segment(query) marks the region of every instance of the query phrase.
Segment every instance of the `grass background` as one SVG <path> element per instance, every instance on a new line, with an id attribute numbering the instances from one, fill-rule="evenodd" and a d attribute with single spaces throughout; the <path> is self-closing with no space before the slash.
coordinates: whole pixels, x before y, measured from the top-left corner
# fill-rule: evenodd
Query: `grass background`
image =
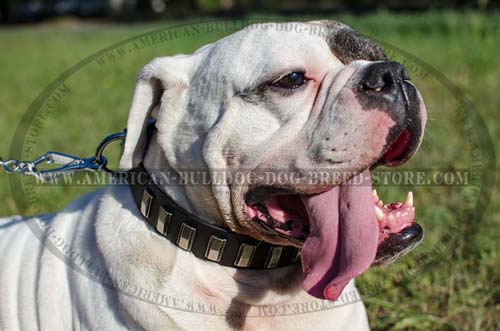
<path id="1" fill-rule="evenodd" d="M 378 193 L 387 201 L 400 200 L 408 189 L 414 190 L 418 221 L 426 229 L 426 238 L 419 248 L 393 265 L 368 272 L 358 279 L 358 285 L 367 306 L 372 327 L 376 330 L 498 330 L 500 315 L 499 243 L 500 227 L 498 189 L 496 185 L 482 219 L 469 214 L 478 193 L 469 187 L 452 185 L 407 187 L 381 186 Z M 347 23 L 364 33 L 399 47 L 434 67 L 460 88 L 473 103 L 478 113 L 485 122 L 494 142 L 500 138 L 498 112 L 500 105 L 500 16 L 494 13 L 486 15 L 470 12 L 442 11 L 408 15 L 380 12 L 361 16 L 339 15 L 331 18 Z M 32 26 L 1 28 L 0 33 L 0 156 L 7 158 L 13 135 L 22 116 L 41 91 L 67 69 L 100 50 L 117 42 L 165 26 L 159 23 L 128 25 L 85 23 L 66 19 Z M 44 123 L 33 152 L 23 156 L 31 158 L 51 149 L 83 156 L 90 155 L 101 138 L 108 133 L 121 130 L 125 125 L 135 79 L 139 69 L 153 57 L 181 52 L 188 53 L 228 33 L 222 30 L 211 33 L 201 33 L 145 48 L 101 65 L 91 61 L 65 81 L 72 91 L 57 104 L 56 109 Z M 407 164 L 407 168 L 471 169 L 473 148 L 467 141 L 463 126 L 457 117 L 456 109 L 461 104 L 444 86 L 431 75 L 413 78 L 425 99 L 429 113 L 428 129 L 421 151 Z M 41 209 L 54 212 L 85 191 L 92 189 L 70 186 L 49 186 L 35 188 Z M 7 176 L 0 171 L 0 217 L 27 211 L 18 211 L 10 190 L 18 191 L 17 187 L 9 188 Z M 496 170 L 483 173 L 493 186 Z"/>

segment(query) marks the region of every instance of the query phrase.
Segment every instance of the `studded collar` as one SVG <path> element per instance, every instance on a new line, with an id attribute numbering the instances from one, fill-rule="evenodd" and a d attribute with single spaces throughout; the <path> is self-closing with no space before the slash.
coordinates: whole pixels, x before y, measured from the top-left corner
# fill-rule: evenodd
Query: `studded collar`
<path id="1" fill-rule="evenodd" d="M 193 253 L 198 258 L 211 261 L 228 267 L 252 269 L 268 269 L 282 267 L 297 263 L 300 259 L 300 250 L 292 246 L 281 246 L 258 240 L 252 237 L 239 234 L 226 228 L 208 222 L 182 208 L 159 188 L 153 181 L 146 169 L 141 165 L 127 172 L 129 186 L 136 204 L 147 223 L 161 235 L 180 248 Z M 141 178 L 140 182 L 134 179 Z"/>

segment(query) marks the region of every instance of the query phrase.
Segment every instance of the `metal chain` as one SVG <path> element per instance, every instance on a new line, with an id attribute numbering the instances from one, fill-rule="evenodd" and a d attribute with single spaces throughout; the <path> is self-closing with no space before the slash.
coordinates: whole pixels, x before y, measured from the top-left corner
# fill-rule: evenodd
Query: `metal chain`
<path id="1" fill-rule="evenodd" d="M 36 159 L 32 161 L 21 161 L 13 159 L 5 161 L 0 157 L 0 165 L 6 173 L 11 174 L 15 173 L 25 175 L 35 176 L 44 182 L 54 179 L 66 173 L 72 173 L 78 171 L 103 171 L 108 174 L 114 176 L 120 175 L 120 173 L 107 168 L 107 158 L 103 155 L 107 146 L 112 142 L 119 140 L 123 141 L 126 136 L 126 131 L 112 134 L 103 139 L 97 147 L 95 156 L 86 158 L 82 158 L 63 153 L 52 151 L 47 152 Z M 37 168 L 43 164 L 50 165 L 56 164 L 62 166 L 44 170 Z"/>
<path id="2" fill-rule="evenodd" d="M 1 159 L 0 157 L 0 166 L 2 166 L 5 172 L 10 173 L 18 172 L 20 168 L 24 166 L 19 164 L 22 163 L 17 160 L 11 160 L 3 161 L 2 157 Z"/>

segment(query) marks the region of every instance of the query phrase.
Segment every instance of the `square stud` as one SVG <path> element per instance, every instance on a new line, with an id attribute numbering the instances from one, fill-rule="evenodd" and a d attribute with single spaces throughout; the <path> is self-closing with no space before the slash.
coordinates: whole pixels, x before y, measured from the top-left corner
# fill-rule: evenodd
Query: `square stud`
<path id="1" fill-rule="evenodd" d="M 235 262 L 234 263 L 235 266 L 240 267 L 248 267 L 252 262 L 253 256 L 257 246 L 245 244 L 241 244 L 239 248 L 238 254 Z"/>
<path id="2" fill-rule="evenodd" d="M 187 251 L 191 251 L 192 244 L 195 236 L 196 230 L 195 228 L 189 226 L 184 223 L 182 223 L 181 227 L 177 241 L 177 245 L 181 248 Z"/>
<path id="3" fill-rule="evenodd" d="M 266 261 L 266 268 L 274 268 L 278 266 L 279 260 L 281 256 L 283 247 L 273 247 L 269 250 L 268 255 Z"/>
<path id="4" fill-rule="evenodd" d="M 206 249 L 205 256 L 208 259 L 212 261 L 219 262 L 220 262 L 221 258 L 222 258 L 222 254 L 226 244 L 227 239 L 221 239 L 215 236 L 211 235 Z"/>
<path id="5" fill-rule="evenodd" d="M 153 196 L 148 190 L 144 190 L 141 203 L 140 210 L 143 216 L 147 218 L 149 217 L 149 215 L 153 198 Z"/>
<path id="6" fill-rule="evenodd" d="M 165 235 L 167 234 L 172 215 L 171 213 L 166 211 L 162 205 L 159 210 L 158 218 L 157 220 L 156 227 L 157 231 Z"/>

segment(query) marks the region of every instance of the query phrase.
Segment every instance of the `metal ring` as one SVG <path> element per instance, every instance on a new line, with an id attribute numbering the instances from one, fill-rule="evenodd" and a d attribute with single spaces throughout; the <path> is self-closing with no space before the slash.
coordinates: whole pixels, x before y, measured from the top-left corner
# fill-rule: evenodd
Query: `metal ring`
<path id="1" fill-rule="evenodd" d="M 122 132 L 118 133 L 115 133 L 108 136 L 103 139 L 98 146 L 96 151 L 95 158 L 96 162 L 101 166 L 101 170 L 113 176 L 116 176 L 122 174 L 121 172 L 111 170 L 111 169 L 107 168 L 107 158 L 103 156 L 104 151 L 109 144 L 115 141 L 120 140 L 124 140 L 126 136 L 126 132 Z"/>

